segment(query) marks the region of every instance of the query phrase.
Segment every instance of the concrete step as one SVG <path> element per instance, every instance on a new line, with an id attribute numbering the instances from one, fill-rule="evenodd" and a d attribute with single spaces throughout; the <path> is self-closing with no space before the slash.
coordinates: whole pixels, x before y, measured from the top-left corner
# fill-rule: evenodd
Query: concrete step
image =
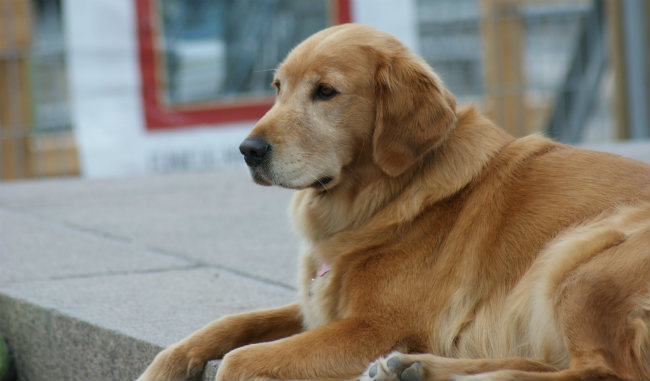
<path id="1" fill-rule="evenodd" d="M 160 350 L 223 315 L 287 304 L 295 299 L 296 240 L 289 228 L 286 211 L 291 191 L 255 186 L 243 170 L 217 173 L 97 181 L 67 180 L 3 183 L 0 187 L 0 330 L 15 354 L 20 380 L 134 380 Z M 206 367 L 206 378 L 214 377 L 218 361 Z"/>

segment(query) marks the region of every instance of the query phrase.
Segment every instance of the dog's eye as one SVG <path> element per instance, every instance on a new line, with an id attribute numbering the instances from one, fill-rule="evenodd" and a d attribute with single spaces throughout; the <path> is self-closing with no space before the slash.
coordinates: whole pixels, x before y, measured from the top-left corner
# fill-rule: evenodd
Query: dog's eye
<path id="1" fill-rule="evenodd" d="M 272 82 L 271 86 L 275 88 L 276 92 L 276 94 L 280 92 L 280 81 L 276 79 Z"/>
<path id="2" fill-rule="evenodd" d="M 330 99 L 339 93 L 335 90 L 335 89 L 328 85 L 324 84 L 319 84 L 314 95 L 316 99 L 326 100 Z"/>

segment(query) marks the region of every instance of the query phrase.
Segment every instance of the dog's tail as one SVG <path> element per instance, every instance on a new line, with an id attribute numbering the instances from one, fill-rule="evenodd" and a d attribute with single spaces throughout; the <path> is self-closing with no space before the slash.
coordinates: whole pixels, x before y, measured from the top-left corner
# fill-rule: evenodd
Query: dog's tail
<path id="1" fill-rule="evenodd" d="M 648 293 L 639 297 L 637 308 L 633 309 L 628 316 L 627 334 L 628 341 L 626 346 L 628 350 L 621 353 L 624 366 L 633 376 L 633 379 L 644 380 L 650 379 L 650 289 Z"/>

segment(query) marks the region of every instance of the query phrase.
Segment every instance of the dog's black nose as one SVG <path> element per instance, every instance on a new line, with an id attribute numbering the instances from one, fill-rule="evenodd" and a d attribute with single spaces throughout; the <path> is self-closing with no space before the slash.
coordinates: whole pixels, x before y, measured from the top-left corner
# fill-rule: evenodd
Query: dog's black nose
<path id="1" fill-rule="evenodd" d="M 264 139 L 257 137 L 248 138 L 243 141 L 239 147 L 240 151 L 244 156 L 245 161 L 248 166 L 254 167 L 259 166 L 267 155 L 271 148 L 271 147 Z"/>

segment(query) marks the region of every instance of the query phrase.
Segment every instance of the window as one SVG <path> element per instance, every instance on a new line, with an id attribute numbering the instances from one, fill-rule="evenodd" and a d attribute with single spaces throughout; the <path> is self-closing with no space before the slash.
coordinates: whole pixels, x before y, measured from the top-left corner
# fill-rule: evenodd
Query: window
<path id="1" fill-rule="evenodd" d="M 30 54 L 31 72 L 31 85 L 34 125 L 34 129 L 40 133 L 68 130 L 71 128 L 71 119 L 68 95 L 68 81 L 66 69 L 63 30 L 61 15 L 61 0 L 33 0 L 34 36 Z"/>
<path id="2" fill-rule="evenodd" d="M 272 104 L 272 90 L 270 86 L 274 69 L 291 48 L 313 33 L 330 25 L 350 20 L 349 0 L 137 0 L 138 24 L 143 101 L 147 128 L 154 129 L 214 124 L 257 119 L 263 115 Z"/>

